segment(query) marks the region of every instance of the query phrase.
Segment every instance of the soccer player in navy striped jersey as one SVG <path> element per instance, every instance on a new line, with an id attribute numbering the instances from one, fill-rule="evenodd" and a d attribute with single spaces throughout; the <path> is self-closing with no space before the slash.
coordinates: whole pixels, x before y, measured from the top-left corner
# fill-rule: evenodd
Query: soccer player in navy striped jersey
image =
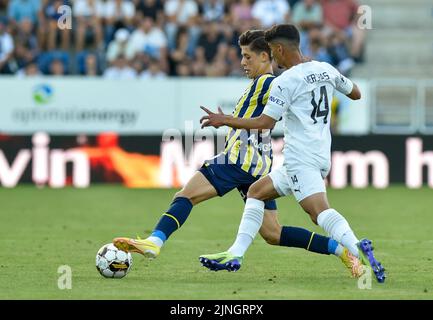
<path id="1" fill-rule="evenodd" d="M 145 239 L 115 238 L 112 243 L 118 248 L 125 251 L 139 253 L 150 258 L 154 258 L 158 256 L 163 245 L 174 231 L 178 230 L 187 219 L 193 207 L 199 203 L 217 196 L 221 197 L 233 189 L 238 189 L 244 201 L 250 185 L 271 171 L 272 163 L 272 154 L 270 130 L 262 131 L 255 130 L 229 129 L 227 136 L 224 150 L 213 158 L 205 162 L 201 169 L 197 171 L 183 189 L 176 194 L 169 208 L 161 217 L 150 236 Z M 263 111 L 268 99 L 272 82 L 276 78 L 273 74 L 271 52 L 264 38 L 264 32 L 260 30 L 250 30 L 242 34 L 239 39 L 242 55 L 242 65 L 246 74 L 252 81 L 239 100 L 231 116 L 242 118 L 252 118 L 260 116 Z M 358 277 L 362 273 L 360 261 L 344 247 L 334 240 L 302 228 L 280 225 L 277 218 L 277 209 L 275 200 L 265 201 L 265 210 L 263 222 L 259 232 L 268 244 L 303 248 L 310 251 L 323 254 L 333 254 L 339 257 L 354 277 Z M 237 271 L 222 261 L 210 261 L 202 260 L 202 264 L 214 270 L 220 270 Z"/>

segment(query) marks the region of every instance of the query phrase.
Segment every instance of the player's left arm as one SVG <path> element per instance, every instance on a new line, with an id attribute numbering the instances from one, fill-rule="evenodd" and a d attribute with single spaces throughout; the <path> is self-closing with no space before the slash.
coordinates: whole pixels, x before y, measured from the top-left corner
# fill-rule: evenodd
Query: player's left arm
<path id="1" fill-rule="evenodd" d="M 201 126 L 202 128 L 212 126 L 216 128 L 223 126 L 228 126 L 237 129 L 259 129 L 257 130 L 271 129 L 275 126 L 276 120 L 262 113 L 259 117 L 251 118 L 244 118 L 234 117 L 230 115 L 225 115 L 222 111 L 220 107 L 218 107 L 218 113 L 214 113 L 205 107 L 201 106 L 201 109 L 208 114 L 204 116 L 200 119 Z"/>
<path id="2" fill-rule="evenodd" d="M 346 94 L 346 96 L 353 100 L 357 100 L 361 99 L 361 92 L 358 86 L 353 81 L 353 86 L 352 91 L 348 94 Z"/>
<path id="3" fill-rule="evenodd" d="M 353 100 L 359 100 L 361 97 L 361 92 L 359 88 L 353 81 L 342 75 L 335 69 L 332 70 L 335 70 L 335 86 L 338 91 L 344 94 L 348 97 Z"/>

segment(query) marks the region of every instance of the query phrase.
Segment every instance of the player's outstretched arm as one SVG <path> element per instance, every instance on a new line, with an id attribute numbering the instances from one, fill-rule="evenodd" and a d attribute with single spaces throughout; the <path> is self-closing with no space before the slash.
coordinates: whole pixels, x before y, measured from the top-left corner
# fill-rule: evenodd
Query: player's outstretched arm
<path id="1" fill-rule="evenodd" d="M 202 128 L 212 126 L 218 128 L 225 125 L 237 129 L 259 129 L 257 130 L 271 129 L 275 126 L 276 120 L 266 115 L 262 114 L 258 117 L 252 118 L 242 118 L 234 117 L 230 115 L 226 115 L 222 112 L 221 108 L 218 108 L 218 113 L 214 113 L 201 105 L 201 109 L 208 113 L 200 119 L 201 126 Z"/>
<path id="2" fill-rule="evenodd" d="M 361 93 L 358 86 L 354 83 L 353 82 L 353 87 L 352 91 L 348 94 L 347 93 L 347 97 L 348 97 L 353 100 L 359 100 L 361 97 Z"/>

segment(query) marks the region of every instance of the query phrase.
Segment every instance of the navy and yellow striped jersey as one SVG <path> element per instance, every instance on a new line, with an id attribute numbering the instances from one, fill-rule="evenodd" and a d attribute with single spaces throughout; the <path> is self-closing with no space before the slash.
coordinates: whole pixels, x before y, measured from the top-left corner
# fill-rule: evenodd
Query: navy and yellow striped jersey
<path id="1" fill-rule="evenodd" d="M 224 151 L 216 157 L 224 157 L 224 162 L 230 164 L 236 164 L 244 171 L 255 177 L 259 177 L 269 173 L 272 166 L 272 152 L 270 131 L 262 132 L 258 130 L 250 130 L 229 128 L 226 138 Z M 276 77 L 271 74 L 264 74 L 252 81 L 238 102 L 232 114 L 235 117 L 249 118 L 261 116 L 268 99 L 272 82 Z"/>

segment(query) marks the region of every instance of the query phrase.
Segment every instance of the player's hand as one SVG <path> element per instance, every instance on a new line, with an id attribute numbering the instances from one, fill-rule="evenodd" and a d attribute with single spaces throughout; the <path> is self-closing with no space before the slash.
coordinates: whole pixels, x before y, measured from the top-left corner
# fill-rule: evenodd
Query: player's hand
<path id="1" fill-rule="evenodd" d="M 204 116 L 200 119 L 201 127 L 202 128 L 212 126 L 216 128 L 218 128 L 224 125 L 225 125 L 225 121 L 226 115 L 222 112 L 222 108 L 218 107 L 218 113 L 214 113 L 205 107 L 204 106 L 200 106 L 201 109 L 207 113 L 208 114 Z"/>

